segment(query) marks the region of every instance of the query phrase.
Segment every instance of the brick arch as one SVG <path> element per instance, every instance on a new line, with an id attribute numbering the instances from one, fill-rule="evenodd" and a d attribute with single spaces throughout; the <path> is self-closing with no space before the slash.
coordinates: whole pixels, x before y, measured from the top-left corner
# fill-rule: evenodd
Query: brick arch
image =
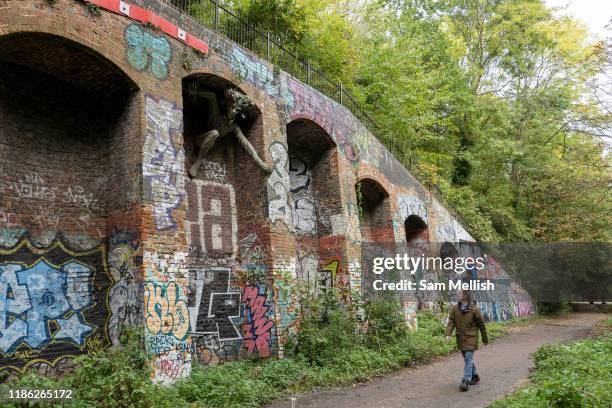
<path id="1" fill-rule="evenodd" d="M 224 60 L 221 60 L 216 63 L 207 63 L 197 67 L 190 69 L 188 74 L 182 77 L 183 84 L 188 80 L 192 80 L 196 78 L 213 78 L 237 89 L 248 96 L 254 103 L 259 111 L 264 112 L 264 104 L 271 102 L 271 97 L 260 90 L 248 81 L 243 80 L 233 71 L 229 62 Z M 216 55 L 211 55 L 209 61 L 214 60 Z"/>
<path id="2" fill-rule="evenodd" d="M 102 59 L 128 80 L 135 86 L 139 82 L 137 74 L 130 67 L 125 58 L 125 50 L 121 47 L 111 47 L 107 46 L 115 36 L 122 41 L 124 29 L 130 21 L 120 16 L 112 16 L 104 14 L 99 17 L 91 16 L 87 17 L 83 16 L 84 12 L 83 5 L 78 2 L 59 0 L 52 6 L 37 8 L 32 7 L 28 8 L 26 4 L 0 9 L 0 17 L 6 25 L 0 33 L 0 41 L 8 40 L 30 34 L 57 38 L 78 47 L 87 52 L 91 56 Z M 62 20 L 62 24 L 57 23 L 58 18 Z M 12 3 L 27 3 L 25 1 Z M 27 15 L 22 14 L 27 9 Z M 118 18 L 122 24 L 117 24 Z"/>
<path id="3" fill-rule="evenodd" d="M 391 197 L 391 195 L 385 187 L 385 182 L 378 176 L 371 174 L 367 174 L 369 175 L 365 175 L 357 177 L 356 183 L 365 182 L 370 182 L 375 184 L 381 189 L 385 196 L 386 197 Z"/>
<path id="4" fill-rule="evenodd" d="M 139 118 L 140 108 L 139 87 L 126 71 L 87 41 L 68 33 L 84 29 L 73 20 L 63 29 L 45 25 L 43 10 L 27 10 L 36 16 L 27 32 L 14 25 L 10 10 L 23 9 L 15 7 L 8 10 L 9 33 L 0 38 L 0 150 L 10 153 L 0 157 L 1 208 L 13 216 L 1 218 L 0 227 L 16 231 L 16 236 L 0 241 L 0 252 L 11 255 L 16 276 L 31 275 L 48 287 L 55 299 L 62 299 L 62 309 L 50 309 L 24 315 L 11 330 L 3 328 L 2 336 L 33 330 L 53 320 L 58 330 L 38 331 L 37 335 L 18 340 L 0 350 L 0 354 L 13 367 L 23 370 L 36 361 L 53 366 L 60 360 L 86 352 L 88 343 L 94 342 L 102 349 L 118 339 L 121 324 L 134 325 L 142 314 L 131 307 L 138 304 L 136 282 L 138 271 L 133 258 L 138 242 L 135 226 L 137 222 L 138 187 L 133 181 L 141 177 L 142 137 Z M 24 304 L 42 305 L 37 293 L 24 290 L 24 284 L 13 281 L 13 290 Z M 29 347 L 37 351 L 36 359 L 19 353 Z M 129 306 L 131 316 L 120 322 L 117 316 Z M 113 231 L 122 231 L 128 239 L 115 236 Z M 127 292 L 133 297 L 130 305 L 125 302 Z M 75 274 L 82 283 L 73 285 Z M 65 317 L 69 311 L 74 312 L 68 321 Z M 60 286 L 62 280 L 70 283 Z"/>
<path id="5" fill-rule="evenodd" d="M 57 78 L 79 88 L 85 88 L 95 93 L 99 93 L 111 97 L 124 97 L 139 90 L 138 85 L 130 76 L 113 62 L 98 52 L 80 43 L 65 37 L 47 33 L 30 31 L 16 33 L 0 36 L 0 61 L 23 66 Z"/>
<path id="6" fill-rule="evenodd" d="M 247 115 L 236 119 L 236 123 L 260 159 L 265 162 L 266 152 L 263 124 L 263 112 L 251 88 L 246 91 L 228 78 L 212 73 L 198 72 L 184 77 L 182 81 L 185 161 L 187 204 L 185 228 L 193 266 L 210 266 L 209 257 L 236 260 L 238 256 L 237 239 L 247 234 L 252 227 L 264 224 L 266 219 L 265 209 L 260 203 L 267 192 L 266 181 L 268 174 L 260 168 L 245 146 L 237 138 L 233 131 L 228 129 L 226 114 L 229 101 L 225 91 L 232 88 L 247 95 L 254 105 Z M 229 132 L 224 136 L 220 135 L 211 146 L 206 146 L 205 135 L 212 130 Z M 203 147 L 208 149 L 204 156 L 200 156 Z M 213 212 L 213 203 L 214 199 L 215 215 L 205 215 Z"/>
<path id="7" fill-rule="evenodd" d="M 355 185 L 355 189 L 357 196 L 358 204 L 360 208 L 359 215 L 362 240 L 366 242 L 394 242 L 393 222 L 392 218 L 391 201 L 389 194 L 380 182 L 371 177 L 360 177 Z"/>
<path id="8" fill-rule="evenodd" d="M 406 236 L 406 242 L 409 244 L 413 242 L 429 242 L 429 226 L 423 218 L 416 214 L 410 214 L 404 221 L 404 228 Z"/>

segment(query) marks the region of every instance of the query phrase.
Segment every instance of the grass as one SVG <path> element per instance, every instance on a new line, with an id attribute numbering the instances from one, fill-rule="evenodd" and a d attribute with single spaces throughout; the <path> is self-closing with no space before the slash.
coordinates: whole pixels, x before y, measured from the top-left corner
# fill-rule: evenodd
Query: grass
<path id="1" fill-rule="evenodd" d="M 426 363 L 455 351 L 454 340 L 446 341 L 444 334 L 445 328 L 441 320 L 429 312 L 419 312 L 419 329 L 412 332 L 407 330 L 396 306 L 382 302 L 377 305 L 370 305 L 368 309 L 371 330 L 366 333 L 359 332 L 349 312 L 338 308 L 325 313 L 322 318 L 304 320 L 298 342 L 290 349 L 288 358 L 256 361 L 246 360 L 236 361 L 213 367 L 194 366 L 190 377 L 168 387 L 159 387 L 150 383 L 141 339 L 133 333 L 124 351 L 105 351 L 98 354 L 81 356 L 77 360 L 78 365 L 73 373 L 59 379 L 43 378 L 32 372 L 0 386 L 0 396 L 8 396 L 8 389 L 73 389 L 76 398 L 60 406 L 73 407 L 243 407 L 257 407 L 282 397 L 306 392 L 320 387 L 341 386 L 370 380 L 403 367 Z M 490 338 L 495 339 L 507 334 L 510 327 L 528 324 L 540 318 L 531 317 L 500 323 L 488 323 Z M 33 406 L 22 401 L 13 400 L 2 406 L 12 407 Z M 54 406 L 52 402 L 37 402 L 35 406 Z"/>
<path id="2" fill-rule="evenodd" d="M 548 408 L 608 408 L 612 406 L 612 341 L 612 318 L 608 318 L 597 325 L 593 331 L 593 337 L 567 345 L 557 344 L 543 346 L 534 354 L 535 369 L 530 378 L 530 384 L 518 390 L 509 396 L 492 404 L 489 408 L 517 408 L 521 407 Z"/>

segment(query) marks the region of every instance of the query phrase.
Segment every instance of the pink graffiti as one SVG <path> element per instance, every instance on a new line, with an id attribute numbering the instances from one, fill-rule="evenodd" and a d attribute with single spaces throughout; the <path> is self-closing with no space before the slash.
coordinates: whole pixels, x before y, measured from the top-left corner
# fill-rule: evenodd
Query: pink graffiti
<path id="1" fill-rule="evenodd" d="M 177 379 L 179 377 L 180 367 L 180 362 L 175 360 L 165 359 L 161 359 L 156 362 L 157 375 L 162 375 L 167 378 L 173 379 Z"/>
<path id="2" fill-rule="evenodd" d="M 259 287 L 255 285 L 251 285 L 244 288 L 243 301 L 245 305 L 245 314 L 246 318 L 244 344 L 249 353 L 258 352 L 260 357 L 269 357 L 271 354 L 270 348 L 271 338 L 271 331 L 274 325 L 273 321 L 269 319 L 267 315 L 270 309 L 269 304 L 266 304 L 267 297 L 264 291 L 260 291 Z"/>

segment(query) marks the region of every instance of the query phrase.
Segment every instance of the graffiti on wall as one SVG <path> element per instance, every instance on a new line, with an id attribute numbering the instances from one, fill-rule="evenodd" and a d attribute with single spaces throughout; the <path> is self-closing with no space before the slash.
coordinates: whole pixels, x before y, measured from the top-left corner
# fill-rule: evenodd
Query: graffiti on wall
<path id="1" fill-rule="evenodd" d="M 295 206 L 293 213 L 293 225 L 296 232 L 306 233 L 311 234 L 316 232 L 317 221 L 316 214 L 316 206 L 314 201 L 308 197 L 302 197 L 294 200 Z"/>
<path id="2" fill-rule="evenodd" d="M 202 162 L 202 166 L 204 169 L 204 173 L 207 179 L 212 182 L 222 184 L 229 184 L 227 173 L 227 169 L 225 164 L 214 161 L 206 160 L 204 159 Z"/>
<path id="3" fill-rule="evenodd" d="M 60 221 L 68 221 L 75 227 L 70 231 L 63 231 L 64 240 L 72 246 L 87 249 L 97 247 L 104 236 L 103 218 L 100 214 L 102 210 L 97 194 L 82 185 L 74 183 L 69 183 L 61 185 L 50 183 L 36 171 L 30 171 L 25 173 L 15 181 L 4 184 L 0 181 L 0 186 L 12 200 L 3 203 L 5 207 L 0 209 L 0 226 L 5 226 L 15 230 L 15 227 L 28 226 L 32 238 L 39 246 L 49 246 L 56 236 L 59 229 Z M 0 240 L 6 246 L 11 246 L 17 241 L 14 237 Z M 25 215 L 19 211 L 12 211 L 13 207 L 21 206 L 27 209 L 29 214 Z"/>
<path id="4" fill-rule="evenodd" d="M 145 179 L 146 194 L 148 203 L 152 205 L 154 218 L 158 229 L 176 227 L 176 221 L 172 212 L 180 206 L 184 193 L 184 152 L 181 146 L 182 134 L 182 111 L 173 103 L 164 99 L 145 95 L 146 132 L 144 150 L 143 175 Z"/>
<path id="5" fill-rule="evenodd" d="M 309 187 L 311 183 L 312 179 L 312 175 L 308 165 L 306 161 L 300 158 L 294 157 L 290 157 L 290 163 L 289 174 L 290 178 L 291 192 L 295 194 Z"/>
<path id="6" fill-rule="evenodd" d="M 9 247 L 15 245 L 19 240 L 27 231 L 25 228 L 0 228 L 0 246 Z"/>
<path id="7" fill-rule="evenodd" d="M 295 278 L 302 282 L 309 282 L 313 287 L 316 283 L 318 275 L 318 271 L 319 259 L 315 251 L 309 248 L 305 249 L 298 249 L 295 270 Z"/>
<path id="8" fill-rule="evenodd" d="M 269 65 L 260 60 L 252 58 L 246 54 L 238 47 L 233 47 L 230 62 L 232 68 L 240 78 L 247 80 L 263 90 L 270 96 L 276 99 L 283 99 L 285 103 L 293 104 L 293 95 L 287 89 L 287 82 L 282 80 L 280 75 L 276 75 Z"/>
<path id="9" fill-rule="evenodd" d="M 242 338 L 234 320 L 240 318 L 240 312 L 241 294 L 232 290 L 231 285 L 231 269 L 222 267 L 213 267 L 208 269 L 192 271 L 190 280 L 189 305 L 191 319 L 190 326 L 192 334 L 214 335 L 218 341 L 236 340 Z"/>
<path id="10" fill-rule="evenodd" d="M 483 274 L 477 278 L 489 279 L 495 286 L 495 290 L 491 292 L 485 292 L 484 295 L 478 295 L 477 300 L 483 311 L 486 320 L 503 321 L 515 317 L 527 316 L 533 313 L 533 303 L 528 293 L 515 282 L 510 277 L 503 269 L 490 255 L 487 259 L 487 264 Z"/>
<path id="11" fill-rule="evenodd" d="M 214 258 L 229 256 L 234 256 L 237 251 L 237 244 L 236 240 L 237 228 L 235 196 L 233 187 L 228 184 L 221 184 L 196 179 L 188 181 L 186 188 L 187 194 L 187 210 L 185 224 L 187 240 L 191 254 Z"/>
<path id="12" fill-rule="evenodd" d="M 144 290 L 144 304 L 145 340 L 149 354 L 154 356 L 150 362 L 153 369 L 152 380 L 157 383 L 166 384 L 189 375 L 191 368 L 192 343 L 188 336 L 189 324 L 189 312 L 184 292 L 176 282 L 162 283 L 146 282 Z"/>
<path id="13" fill-rule="evenodd" d="M 154 282 L 146 282 L 144 289 L 145 311 L 145 328 L 153 335 L 161 334 L 166 335 L 171 335 L 179 340 L 184 339 L 188 331 L 189 325 L 189 313 L 187 304 L 181 295 L 179 286 L 174 282 L 170 282 L 167 284 L 158 284 Z"/>
<path id="14" fill-rule="evenodd" d="M 257 353 L 261 357 L 269 357 L 271 354 L 272 329 L 275 323 L 270 319 L 271 310 L 265 290 L 256 285 L 249 285 L 244 290 L 242 301 L 243 301 L 245 309 L 244 338 L 244 346 L 248 353 Z"/>
<path id="15" fill-rule="evenodd" d="M 397 198 L 397 202 L 399 213 L 400 218 L 402 221 L 407 219 L 411 215 L 416 215 L 420 217 L 425 223 L 429 224 L 429 211 L 425 203 L 421 199 L 414 195 L 399 195 Z"/>
<path id="16" fill-rule="evenodd" d="M 36 247 L 24 238 L 12 248 L 0 249 L 0 370 L 7 368 L 23 370 L 30 364 L 40 362 L 53 366 L 61 359 L 78 355 L 88 351 L 95 347 L 96 351 L 109 346 L 108 323 L 110 312 L 108 305 L 108 294 L 112 279 L 105 265 L 105 252 L 103 247 L 85 252 L 73 252 L 57 239 L 48 248 L 42 249 Z"/>
<path id="17" fill-rule="evenodd" d="M 172 58 L 172 52 L 170 44 L 164 35 L 156 36 L 145 30 L 138 24 L 131 24 L 126 27 L 124 34 L 127 43 L 126 56 L 128 61 L 132 67 L 139 71 L 149 71 L 156 79 L 163 80 L 167 78 L 169 69 L 169 64 Z"/>
<path id="18" fill-rule="evenodd" d="M 121 335 L 127 327 L 136 327 L 141 323 L 143 314 L 142 303 L 142 293 L 141 284 L 136 279 L 137 270 L 142 264 L 142 260 L 137 254 L 136 248 L 131 244 L 127 243 L 120 244 L 116 241 L 109 253 L 108 259 L 109 267 L 114 283 L 110 291 L 109 299 L 109 303 L 112 313 L 109 323 L 109 333 L 111 339 L 115 345 L 119 344 Z"/>
<path id="19" fill-rule="evenodd" d="M 274 223 L 279 220 L 288 226 L 292 226 L 292 216 L 290 198 L 289 194 L 291 186 L 289 172 L 289 159 L 286 146 L 279 142 L 274 142 L 269 146 L 269 151 L 274 164 L 272 172 L 267 180 L 269 199 L 269 219 Z"/>
<path id="20" fill-rule="evenodd" d="M 273 170 L 267 181 L 269 202 L 268 209 L 268 216 L 272 222 L 281 221 L 293 232 L 300 234 L 317 234 L 317 224 L 321 223 L 331 228 L 331 217 L 323 216 L 319 213 L 320 206 L 314 195 L 311 170 L 305 160 L 295 157 L 289 157 L 286 146 L 279 142 L 273 142 L 269 148 L 274 165 Z"/>
<path id="21" fill-rule="evenodd" d="M 290 185 L 290 200 L 293 204 L 293 213 L 292 222 L 295 232 L 305 234 L 312 234 L 316 233 L 317 227 L 317 209 L 316 200 L 313 193 L 312 182 L 312 175 L 307 161 L 297 157 L 291 157 L 289 169 Z"/>
<path id="22" fill-rule="evenodd" d="M 327 260 L 323 262 L 320 271 L 320 283 L 323 288 L 330 288 L 334 287 L 338 275 L 340 264 L 340 259 L 333 259 L 331 260 Z"/>
<path id="23" fill-rule="evenodd" d="M 187 252 L 175 251 L 169 254 L 148 251 L 144 251 L 143 255 L 144 277 L 144 307 L 143 314 L 145 330 L 145 344 L 148 355 L 152 356 L 150 363 L 152 369 L 152 380 L 157 383 L 169 383 L 181 378 L 188 376 L 191 371 L 191 356 L 192 344 L 189 334 L 189 324 L 190 320 L 187 302 L 188 275 L 187 262 Z"/>

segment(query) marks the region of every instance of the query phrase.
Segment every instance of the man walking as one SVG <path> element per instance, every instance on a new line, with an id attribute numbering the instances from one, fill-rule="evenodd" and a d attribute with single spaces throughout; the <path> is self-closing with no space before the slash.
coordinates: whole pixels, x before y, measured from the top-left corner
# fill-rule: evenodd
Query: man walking
<path id="1" fill-rule="evenodd" d="M 483 344 L 488 345 L 488 338 L 485 324 L 480 310 L 477 305 L 472 299 L 471 293 L 467 291 L 462 291 L 460 295 L 460 301 L 451 309 L 446 332 L 447 339 L 450 340 L 454 328 L 455 330 L 457 346 L 461 351 L 463 355 L 465 364 L 463 377 L 460 387 L 461 391 L 468 391 L 470 385 L 474 385 L 480 381 L 474 362 L 474 353 L 478 348 L 478 330 L 482 334 Z"/>

